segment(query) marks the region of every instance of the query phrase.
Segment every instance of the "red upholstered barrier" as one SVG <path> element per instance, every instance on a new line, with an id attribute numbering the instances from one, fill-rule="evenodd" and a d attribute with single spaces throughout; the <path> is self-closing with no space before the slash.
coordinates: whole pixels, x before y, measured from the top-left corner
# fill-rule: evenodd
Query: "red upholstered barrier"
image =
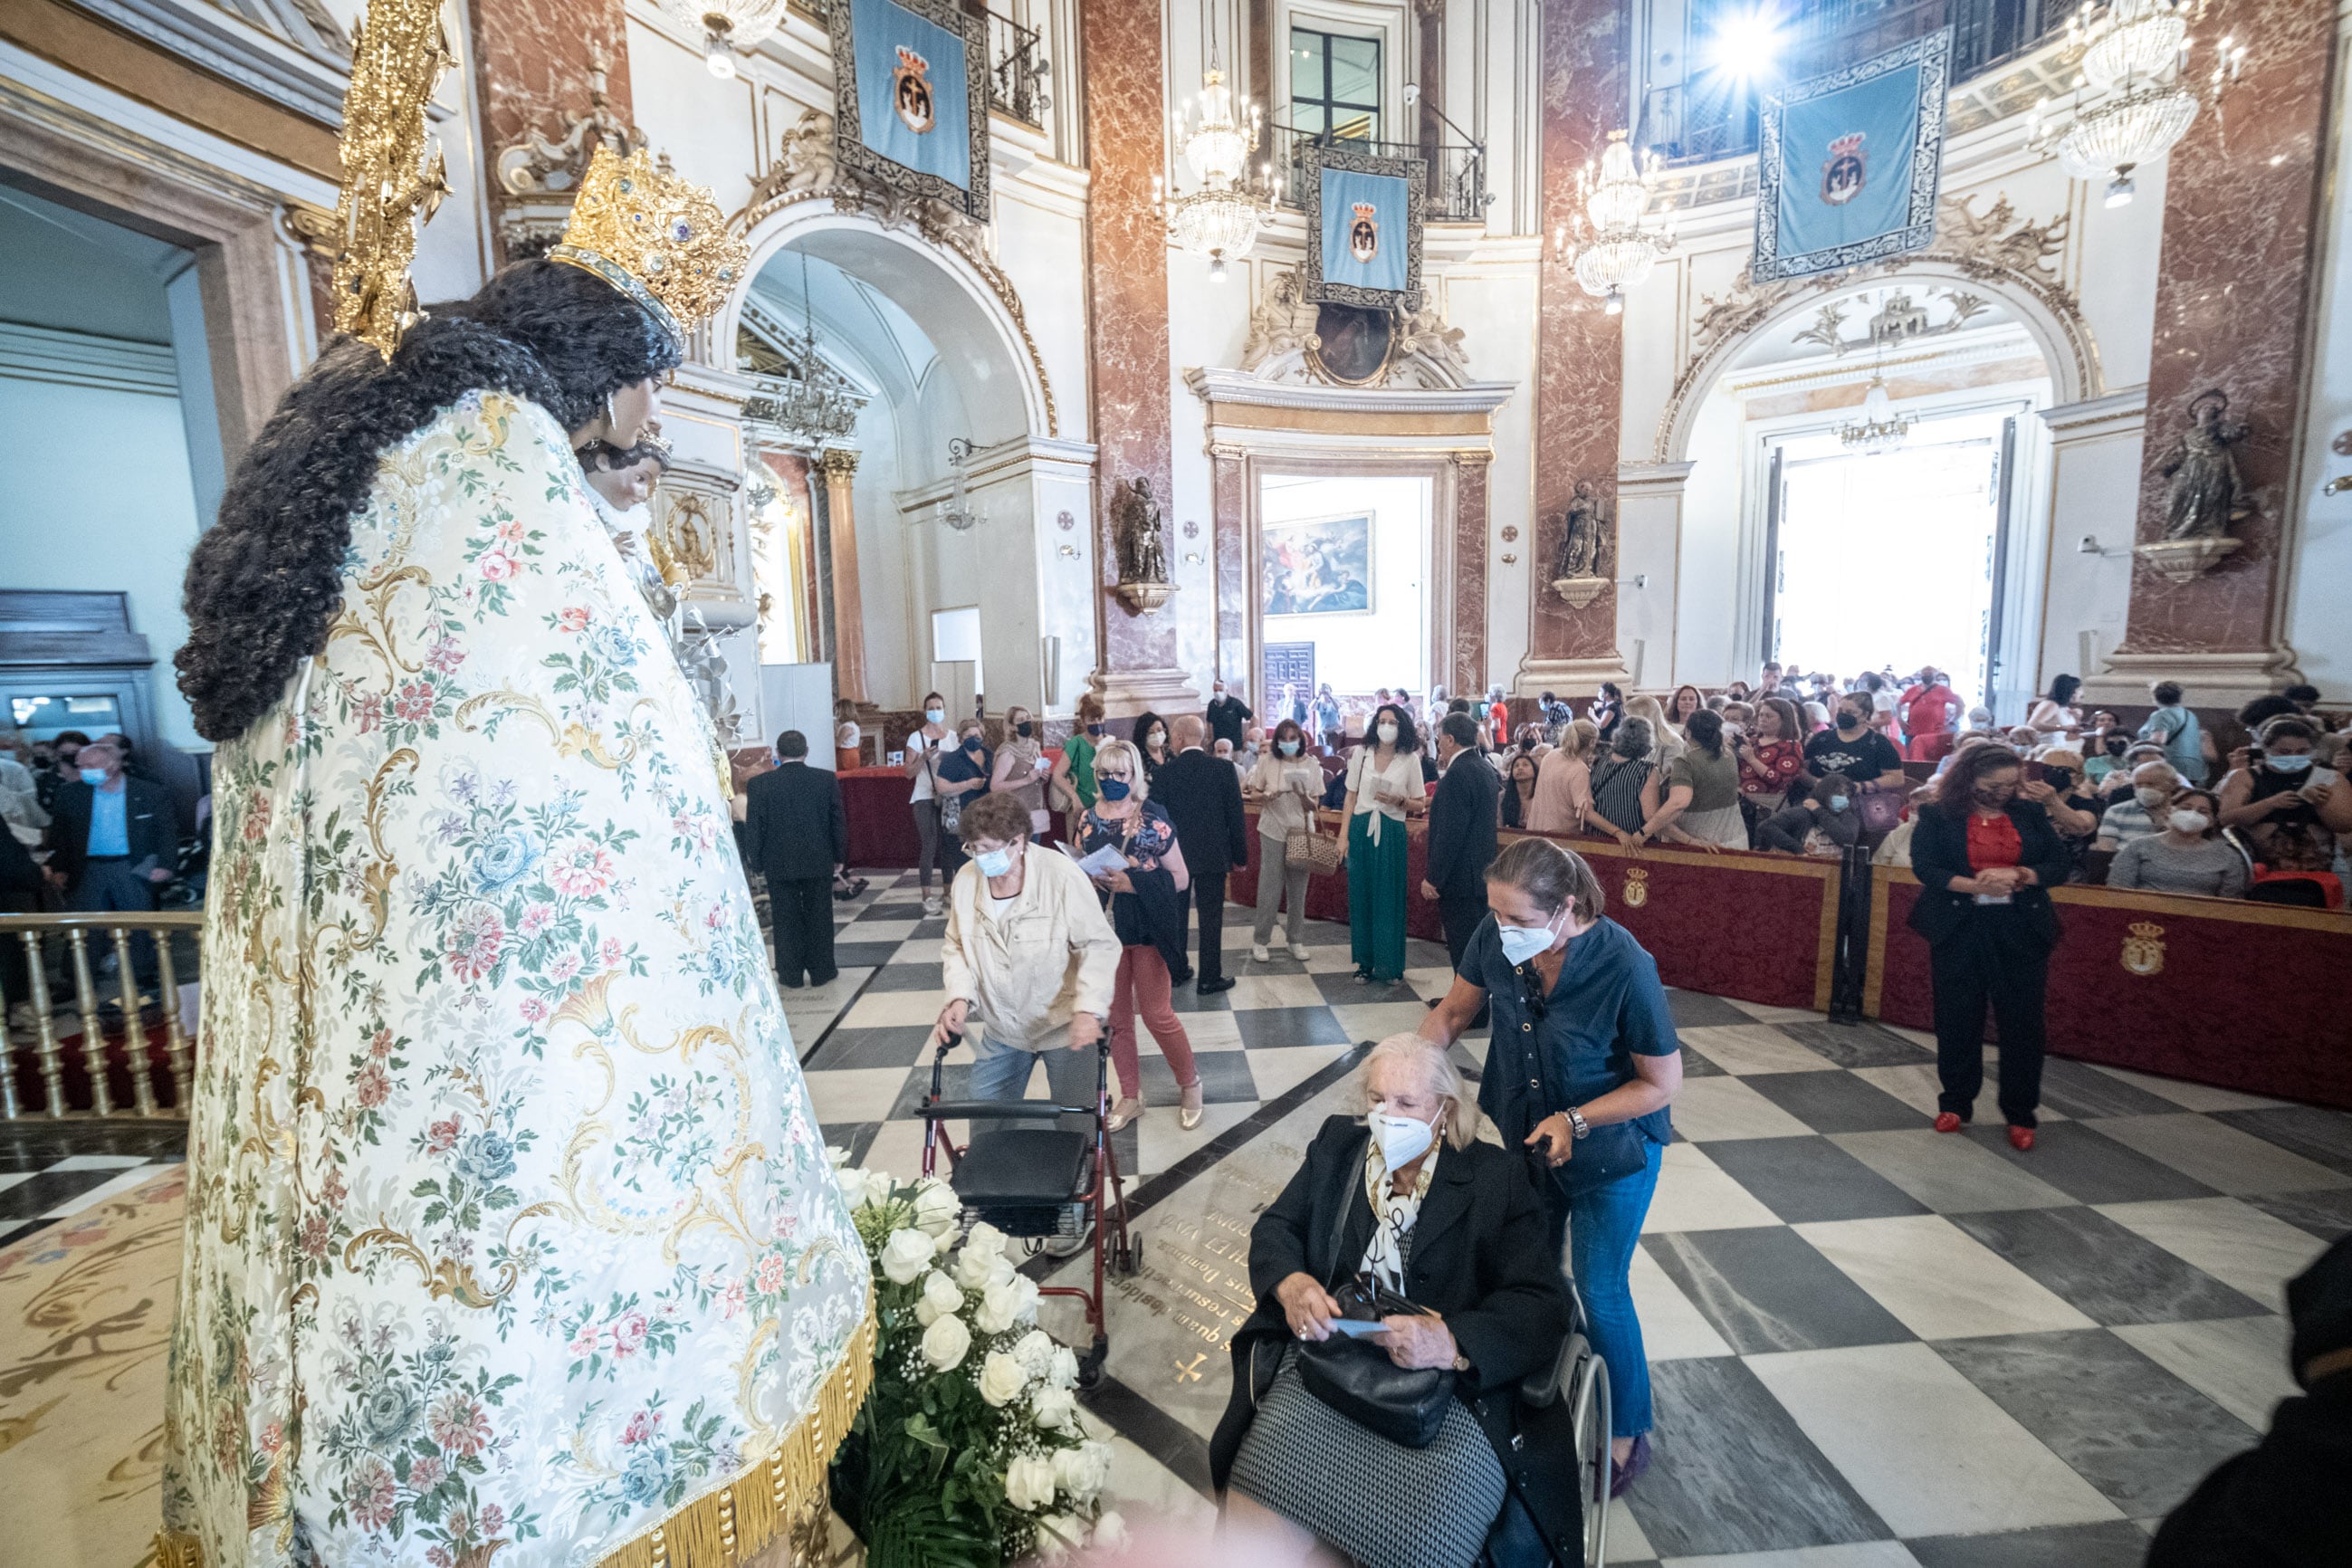
<path id="1" fill-rule="evenodd" d="M 2046 1014 L 2051 1053 L 2279 1098 L 2352 1107 L 2352 1037 L 2337 1001 L 2352 963 L 2352 914 L 2091 887 L 2054 889 L 2064 936 L 2052 956 Z M 1933 1027 L 1928 947 L 1906 923 L 1920 887 L 1907 869 L 1875 868 L 1863 1009 L 1885 1022 L 1925 1030 Z"/>
<path id="2" fill-rule="evenodd" d="M 839 774 L 849 846 L 849 865 L 861 869 L 912 868 L 919 862 L 919 842 L 910 805 L 913 783 L 899 767 L 873 767 L 852 770 Z"/>
<path id="3" fill-rule="evenodd" d="M 1637 853 L 1599 838 L 1548 836 L 1577 851 L 1591 864 L 1608 899 L 1608 911 L 1654 954 L 1666 984 L 1774 1005 L 1825 1010 L 1830 1004 L 1841 869 L 1834 859 L 1648 847 Z M 1423 827 L 1416 821 L 1408 829 L 1408 932 L 1416 938 L 1443 941 L 1436 903 L 1418 896 L 1426 864 Z M 1307 910 L 1311 918 L 1347 921 L 1347 873 L 1311 879 Z M 1228 880 L 1229 898 L 1254 908 L 1260 837 L 1252 831 L 1252 864 Z M 1338 816 L 1326 812 L 1325 832 Z M 1524 835 L 1506 831 L 1505 842 Z"/>

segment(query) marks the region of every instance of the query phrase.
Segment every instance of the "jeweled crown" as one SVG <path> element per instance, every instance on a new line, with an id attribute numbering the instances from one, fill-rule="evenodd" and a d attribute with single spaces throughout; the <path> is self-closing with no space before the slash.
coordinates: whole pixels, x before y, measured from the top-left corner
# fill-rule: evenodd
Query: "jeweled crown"
<path id="1" fill-rule="evenodd" d="M 740 282 L 749 256 L 748 247 L 728 232 L 722 215 L 708 188 L 682 179 L 641 149 L 623 158 L 600 145 L 581 184 L 562 240 L 548 251 L 550 258 L 592 271 L 646 308 L 683 345 L 688 326 L 715 311 Z"/>

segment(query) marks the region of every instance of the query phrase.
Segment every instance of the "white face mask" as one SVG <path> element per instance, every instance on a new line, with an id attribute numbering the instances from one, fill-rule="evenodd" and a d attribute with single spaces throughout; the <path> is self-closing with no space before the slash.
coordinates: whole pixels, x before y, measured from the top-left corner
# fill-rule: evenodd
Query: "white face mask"
<path id="1" fill-rule="evenodd" d="M 1381 722 L 1377 729 L 1378 738 L 1382 745 L 1392 745 L 1396 742 L 1400 728 L 1393 722 Z"/>
<path id="2" fill-rule="evenodd" d="M 1393 1172 L 1417 1159 L 1433 1144 L 1435 1135 L 1433 1122 L 1389 1113 L 1383 1102 L 1373 1107 L 1367 1116 L 1368 1124 L 1381 1150 L 1385 1168 Z"/>
<path id="3" fill-rule="evenodd" d="M 974 858 L 985 877 L 992 879 L 1002 878 L 1009 873 L 1013 864 L 1013 851 L 1009 846 L 998 849 L 979 854 Z"/>
<path id="4" fill-rule="evenodd" d="M 2190 836 L 2200 836 L 2210 826 L 2210 818 L 2205 814 L 2195 810 L 2177 809 L 2169 813 L 2168 825 L 2171 829 Z"/>
<path id="5" fill-rule="evenodd" d="M 2161 787 L 2150 786 L 2138 786 L 2133 791 L 2137 801 L 2144 808 L 2153 809 L 2164 804 L 2169 792 Z"/>
<path id="6" fill-rule="evenodd" d="M 1526 963 L 1553 946 L 1555 933 L 1549 921 L 1543 927 L 1528 928 L 1499 923 L 1496 928 L 1506 959 L 1515 967 Z"/>
<path id="7" fill-rule="evenodd" d="M 945 717 L 945 710 L 938 708 L 925 709 L 925 718 L 928 723 L 934 725 L 941 724 Z"/>

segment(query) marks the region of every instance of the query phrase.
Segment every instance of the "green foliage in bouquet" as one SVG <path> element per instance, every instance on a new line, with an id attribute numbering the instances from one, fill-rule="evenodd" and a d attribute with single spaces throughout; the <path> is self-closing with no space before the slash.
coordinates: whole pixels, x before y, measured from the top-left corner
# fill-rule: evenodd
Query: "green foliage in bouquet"
<path id="1" fill-rule="evenodd" d="M 866 1546 L 869 1568 L 992 1568 L 1037 1553 L 1054 1559 L 1082 1544 L 1115 1545 L 1124 1535 L 1119 1516 L 1101 1506 L 1110 1447 L 1087 1435 L 1076 1405 L 1076 1358 L 1035 1325 L 1038 1287 L 1013 1268 L 1003 1233 L 982 1223 L 958 1237 L 959 1205 L 946 1184 L 928 1177 L 910 1184 L 845 1164 L 836 1152 L 836 1175 L 871 1261 L 879 1328 L 873 1389 L 833 1462 L 833 1506 Z"/>

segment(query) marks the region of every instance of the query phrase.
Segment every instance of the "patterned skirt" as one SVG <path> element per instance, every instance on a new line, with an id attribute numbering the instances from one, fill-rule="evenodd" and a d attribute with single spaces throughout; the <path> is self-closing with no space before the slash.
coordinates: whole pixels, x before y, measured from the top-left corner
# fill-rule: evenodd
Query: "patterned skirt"
<path id="1" fill-rule="evenodd" d="M 1366 1568 L 1469 1568 L 1478 1558 L 1506 1496 L 1506 1479 L 1485 1431 L 1461 1401 L 1450 1405 L 1436 1439 L 1420 1450 L 1395 1444 L 1328 1406 L 1305 1389 L 1296 1367 L 1296 1347 L 1286 1347 L 1284 1361 L 1236 1454 L 1230 1487 L 1311 1531 L 1320 1542 Z"/>

